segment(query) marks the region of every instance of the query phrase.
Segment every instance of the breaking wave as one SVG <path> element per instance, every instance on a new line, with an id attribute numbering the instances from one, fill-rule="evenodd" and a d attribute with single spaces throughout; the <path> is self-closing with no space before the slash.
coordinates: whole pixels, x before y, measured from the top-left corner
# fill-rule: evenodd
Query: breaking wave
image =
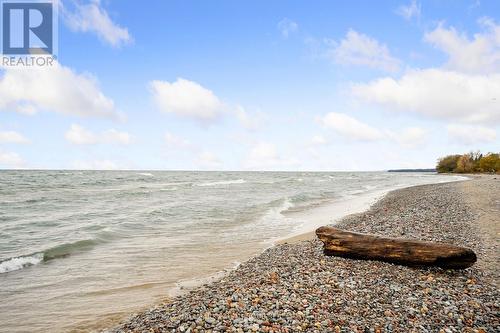
<path id="1" fill-rule="evenodd" d="M 230 184 L 242 184 L 247 182 L 243 179 L 238 179 L 236 180 L 229 180 L 225 181 L 211 182 L 196 184 L 196 186 L 204 187 L 209 186 L 232 185 Z"/>
<path id="2" fill-rule="evenodd" d="M 56 246 L 43 251 L 24 256 L 14 257 L 0 262 L 0 274 L 6 273 L 22 269 L 55 259 L 62 258 L 78 253 L 84 252 L 89 250 L 101 242 L 97 240 L 81 240 L 72 243 L 68 243 Z"/>
<path id="3" fill-rule="evenodd" d="M 7 260 L 0 262 L 0 274 L 18 270 L 31 266 L 36 265 L 43 261 L 43 253 L 39 253 L 29 256 L 23 256 L 19 257 L 11 258 Z"/>

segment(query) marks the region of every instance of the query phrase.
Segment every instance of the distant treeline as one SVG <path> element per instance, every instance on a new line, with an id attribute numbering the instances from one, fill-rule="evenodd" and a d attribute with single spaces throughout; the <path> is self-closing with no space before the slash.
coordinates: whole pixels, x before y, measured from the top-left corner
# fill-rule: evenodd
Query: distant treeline
<path id="1" fill-rule="evenodd" d="M 496 153 L 491 153 L 483 154 L 478 151 L 460 155 L 449 155 L 439 159 L 436 168 L 439 173 L 496 173 L 494 172 L 500 173 L 500 154 Z"/>
<path id="2" fill-rule="evenodd" d="M 436 172 L 436 169 L 432 169 L 428 168 L 430 169 L 392 169 L 387 171 L 390 172 L 410 172 L 408 173 L 415 172 Z"/>

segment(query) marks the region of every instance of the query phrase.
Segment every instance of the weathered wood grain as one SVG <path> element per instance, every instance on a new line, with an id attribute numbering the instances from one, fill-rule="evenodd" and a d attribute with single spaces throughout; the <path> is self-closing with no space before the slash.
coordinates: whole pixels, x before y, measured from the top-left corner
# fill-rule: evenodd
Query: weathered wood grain
<path id="1" fill-rule="evenodd" d="M 448 269 L 463 269 L 472 266 L 477 260 L 475 253 L 469 249 L 448 244 L 405 239 L 386 238 L 373 235 L 363 234 L 345 231 L 333 227 L 325 226 L 316 230 L 316 234 L 320 240 L 324 243 L 324 254 L 356 259 L 377 260 L 398 264 L 412 266 L 436 266 Z"/>

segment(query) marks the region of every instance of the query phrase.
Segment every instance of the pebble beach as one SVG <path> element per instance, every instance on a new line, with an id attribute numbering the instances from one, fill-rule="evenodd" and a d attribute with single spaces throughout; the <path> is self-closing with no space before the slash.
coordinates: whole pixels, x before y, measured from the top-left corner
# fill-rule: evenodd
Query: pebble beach
<path id="1" fill-rule="evenodd" d="M 195 289 L 148 310 L 134 315 L 108 332 L 496 332 L 500 331 L 500 294 L 498 290 L 499 250 L 498 241 L 500 218 L 500 176 L 480 176 L 467 181 L 417 186 L 391 192 L 365 212 L 345 217 L 335 226 L 347 230 L 393 237 L 445 242 L 474 249 L 479 261 L 467 270 L 445 270 L 437 268 L 420 268 L 400 266 L 382 262 L 354 260 L 323 255 L 321 242 L 315 239 L 280 244 L 268 249 L 258 256 L 242 264 L 219 280 Z"/>

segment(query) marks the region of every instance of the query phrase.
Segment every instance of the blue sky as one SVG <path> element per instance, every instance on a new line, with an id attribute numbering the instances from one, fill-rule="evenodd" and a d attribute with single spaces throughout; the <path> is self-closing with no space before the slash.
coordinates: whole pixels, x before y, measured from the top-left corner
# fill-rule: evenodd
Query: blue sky
<path id="1" fill-rule="evenodd" d="M 58 63 L 49 68 L 22 68 L 2 67 L 0 71 L 0 168 L 87 169 L 234 170 L 377 170 L 411 167 L 433 167 L 438 156 L 479 149 L 485 151 L 500 151 L 500 3 L 496 1 L 460 1 L 444 0 L 414 1 L 189 1 L 63 1 L 59 4 L 59 44 Z"/>

